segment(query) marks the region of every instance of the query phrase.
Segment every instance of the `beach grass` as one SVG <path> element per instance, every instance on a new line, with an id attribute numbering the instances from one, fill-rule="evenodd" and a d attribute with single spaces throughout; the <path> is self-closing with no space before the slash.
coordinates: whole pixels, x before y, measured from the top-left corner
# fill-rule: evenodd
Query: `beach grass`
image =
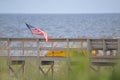
<path id="1" fill-rule="evenodd" d="M 118 63 L 114 68 L 113 70 L 113 67 L 108 67 L 110 66 L 106 67 L 106 66 L 100 68 L 100 70 L 96 72 L 89 67 L 90 64 L 88 56 L 86 56 L 82 54 L 77 54 L 77 52 L 73 52 L 75 53 L 74 55 L 69 57 L 69 60 L 70 66 L 68 66 L 66 61 L 56 62 L 55 61 L 54 69 L 55 67 L 53 77 L 50 71 L 46 77 L 40 72 L 39 74 L 38 67 L 38 62 L 37 64 L 36 60 L 26 61 L 25 66 L 25 71 L 23 74 L 20 70 L 20 72 L 17 72 L 17 77 L 15 77 L 15 75 L 13 73 L 9 74 L 7 63 L 7 60 L 3 58 L 0 58 L 0 80 L 120 80 L 120 71 L 119 66 L 120 68 L 119 60 Z M 46 72 L 50 66 L 46 65 L 41 67 L 46 71 L 44 72 Z M 16 70 L 21 66 L 15 65 L 12 67 Z"/>

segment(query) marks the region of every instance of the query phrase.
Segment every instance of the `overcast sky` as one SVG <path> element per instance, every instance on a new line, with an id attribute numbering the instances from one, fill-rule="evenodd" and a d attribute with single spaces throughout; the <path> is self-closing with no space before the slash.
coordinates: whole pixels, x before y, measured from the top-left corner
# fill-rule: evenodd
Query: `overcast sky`
<path id="1" fill-rule="evenodd" d="M 0 13 L 120 13 L 120 0 L 0 0 Z"/>

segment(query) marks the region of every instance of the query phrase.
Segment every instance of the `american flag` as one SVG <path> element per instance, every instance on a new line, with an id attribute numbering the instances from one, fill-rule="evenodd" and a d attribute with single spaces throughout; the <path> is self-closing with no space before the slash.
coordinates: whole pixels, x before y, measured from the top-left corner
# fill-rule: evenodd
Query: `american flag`
<path id="1" fill-rule="evenodd" d="M 45 38 L 47 43 L 48 39 L 48 34 L 40 29 L 36 27 L 34 27 L 26 23 L 26 25 L 33 35 L 34 34 L 39 35 L 43 35 Z"/>

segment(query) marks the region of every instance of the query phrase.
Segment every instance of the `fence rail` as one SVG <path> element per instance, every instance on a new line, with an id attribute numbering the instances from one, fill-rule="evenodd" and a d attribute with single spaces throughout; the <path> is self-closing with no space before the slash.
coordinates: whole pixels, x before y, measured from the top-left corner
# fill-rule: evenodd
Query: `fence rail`
<path id="1" fill-rule="evenodd" d="M 69 57 L 70 53 L 69 55 L 69 51 L 72 47 L 73 50 L 86 50 L 89 56 L 89 57 L 93 57 L 91 56 L 92 50 L 95 50 L 96 51 L 96 55 L 98 55 L 98 53 L 101 58 L 110 55 L 112 55 L 114 58 L 115 56 L 120 54 L 120 38 L 50 38 L 48 42 L 47 41 L 46 43 L 44 38 L 0 38 L 0 52 L 1 50 L 0 54 L 2 53 L 6 53 L 6 57 L 10 58 L 11 60 L 14 56 L 14 60 L 15 59 L 22 59 L 23 57 L 26 58 L 33 58 L 31 57 L 35 58 L 35 55 L 32 55 L 34 56 L 29 55 L 29 51 L 33 51 L 33 53 L 36 53 L 36 57 L 40 57 L 40 56 L 42 52 L 40 51 L 45 50 L 45 51 L 50 50 L 65 50 L 67 52 L 66 56 L 61 56 L 64 57 Z M 62 58 L 59 56 L 54 56 L 50 58 L 54 60 L 60 60 L 57 58 Z M 16 56 L 16 55 L 13 55 L 16 53 L 23 53 L 21 54 Z M 57 46 L 55 45 L 54 47 L 54 43 L 58 44 L 57 45 Z M 47 59 L 49 58 L 47 57 L 43 57 Z M 26 52 L 28 53 L 26 56 Z M 15 57 L 15 56 L 18 57 L 16 58 Z M 94 57 L 93 59 L 95 59 Z M 19 57 L 21 58 L 18 58 Z"/>

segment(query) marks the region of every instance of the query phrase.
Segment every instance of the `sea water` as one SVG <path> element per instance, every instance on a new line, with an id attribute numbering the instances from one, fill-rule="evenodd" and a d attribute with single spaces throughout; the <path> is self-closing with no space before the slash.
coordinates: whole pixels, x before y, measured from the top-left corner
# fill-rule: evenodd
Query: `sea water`
<path id="1" fill-rule="evenodd" d="M 27 23 L 35 27 L 37 27 L 46 32 L 50 36 L 54 37 L 58 37 L 60 36 L 73 38 L 76 37 L 90 37 L 94 38 L 109 37 L 109 38 L 114 37 L 120 37 L 120 14 L 0 14 L 0 37 L 36 37 L 35 35 L 32 35 L 30 31 L 25 24 L 26 23 Z M 41 37 L 42 36 L 37 36 L 37 37 Z"/>

